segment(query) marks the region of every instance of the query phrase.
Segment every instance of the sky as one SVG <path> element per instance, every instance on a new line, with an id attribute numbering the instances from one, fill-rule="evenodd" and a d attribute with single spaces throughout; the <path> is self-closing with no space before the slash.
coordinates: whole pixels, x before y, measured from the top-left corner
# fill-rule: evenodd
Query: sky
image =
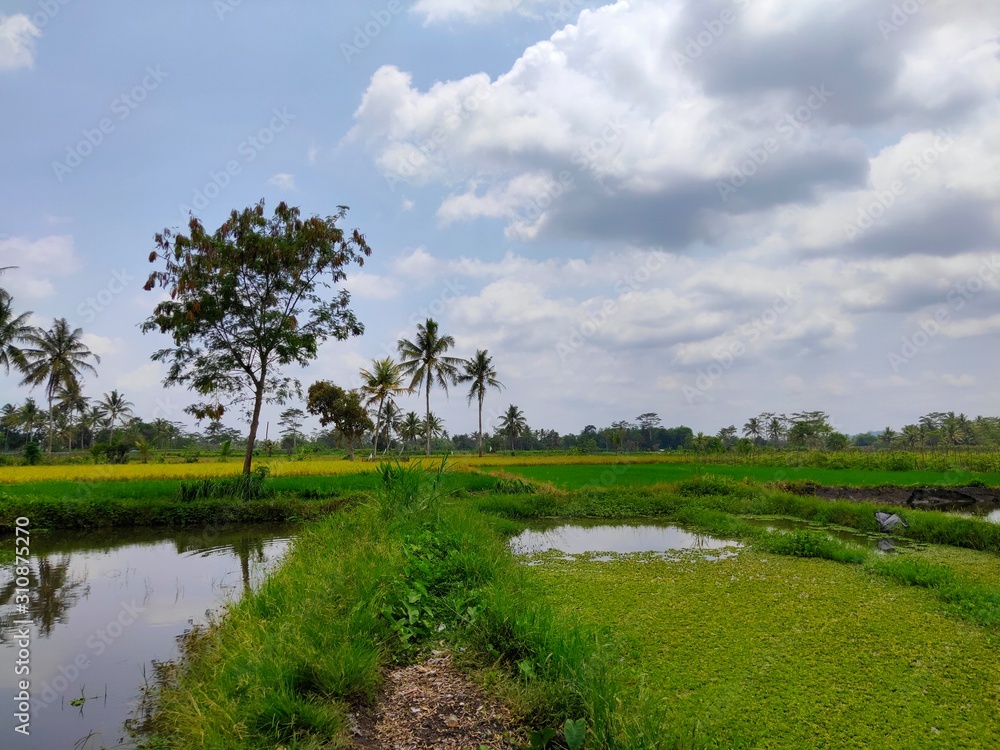
<path id="1" fill-rule="evenodd" d="M 15 266 L 0 281 L 40 327 L 65 316 L 102 360 L 83 388 L 93 398 L 119 388 L 142 415 L 191 423 L 183 408 L 200 399 L 181 388 L 163 389 L 164 367 L 149 357 L 168 340 L 139 330 L 159 298 L 144 290 L 155 233 L 185 226 L 191 213 L 213 230 L 235 209 L 284 201 L 320 217 L 351 207 L 343 227 L 362 230 L 374 252 L 344 283 L 366 332 L 360 338 L 325 344 L 312 366 L 289 371 L 306 385 L 320 378 L 356 387 L 359 369 L 389 354 L 429 316 L 455 339 L 457 357 L 488 349 L 505 389 L 487 397 L 486 424 L 513 402 L 533 427 L 571 432 L 656 411 L 665 424 L 712 433 L 762 412 L 827 411 L 836 430 L 855 433 L 911 423 L 932 410 L 1000 416 L 1000 84 L 1000 10 L 994 0 L 581 0 L 171 1 L 0 0 L 0 266 Z M 474 432 L 477 420 L 460 386 L 430 397 L 450 433 Z M 0 402 L 20 402 L 31 393 L 14 376 L 0 377 Z M 413 395 L 399 405 L 422 414 L 423 398 Z M 280 406 L 263 413 L 273 438 Z"/>

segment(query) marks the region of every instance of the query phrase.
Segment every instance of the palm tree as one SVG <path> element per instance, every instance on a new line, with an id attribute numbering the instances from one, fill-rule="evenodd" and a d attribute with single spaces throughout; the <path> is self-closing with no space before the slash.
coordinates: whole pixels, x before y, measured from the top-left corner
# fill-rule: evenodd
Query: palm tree
<path id="1" fill-rule="evenodd" d="M 435 438 L 440 437 L 444 434 L 443 421 L 433 413 L 430 413 L 427 418 L 426 422 L 421 424 L 421 430 Z"/>
<path id="2" fill-rule="evenodd" d="M 400 364 L 405 374 L 412 377 L 410 388 L 418 385 L 425 390 L 426 410 L 425 428 L 426 432 L 426 456 L 430 455 L 431 434 L 430 429 L 430 409 L 429 396 L 432 385 L 436 382 L 447 392 L 449 382 L 454 384 L 458 376 L 458 368 L 462 363 L 462 359 L 446 356 L 446 352 L 456 344 L 452 336 L 439 336 L 438 325 L 433 319 L 428 318 L 424 324 L 418 324 L 415 342 L 401 338 L 397 343 L 399 354 L 403 360 Z"/>
<path id="3" fill-rule="evenodd" d="M 36 426 L 44 420 L 44 413 L 38 408 L 34 398 L 28 397 L 17 412 L 17 420 L 19 425 L 24 428 L 27 441 L 30 442 L 34 439 L 34 431 Z"/>
<path id="4" fill-rule="evenodd" d="M 0 426 L 2 426 L 4 431 L 4 450 L 6 451 L 8 447 L 9 434 L 12 429 L 16 429 L 19 423 L 17 415 L 18 411 L 14 404 L 6 403 L 0 410 Z"/>
<path id="5" fill-rule="evenodd" d="M 759 417 L 751 417 L 743 427 L 743 435 L 748 438 L 749 438 L 755 442 L 763 436 L 764 428 Z"/>
<path id="6" fill-rule="evenodd" d="M 116 421 L 120 418 L 124 419 L 133 416 L 132 410 L 135 404 L 126 400 L 123 394 L 114 389 L 112 392 L 104 394 L 103 399 L 99 405 L 100 409 L 107 419 L 110 429 L 114 430 Z"/>
<path id="7" fill-rule="evenodd" d="M 98 430 L 106 425 L 106 418 L 101 406 L 93 405 L 81 416 L 81 426 L 85 432 L 89 431 L 91 436 L 90 447 L 93 448 Z"/>
<path id="8" fill-rule="evenodd" d="M 23 353 L 18 344 L 28 343 L 32 335 L 37 333 L 36 329 L 27 324 L 30 312 L 15 316 L 12 307 L 12 297 L 6 290 L 0 289 L 0 365 L 8 375 L 12 366 L 23 373 L 24 367 Z"/>
<path id="9" fill-rule="evenodd" d="M 61 387 L 57 395 L 59 400 L 58 409 L 66 415 L 69 421 L 69 446 L 72 451 L 73 419 L 74 415 L 82 416 L 87 411 L 90 399 L 83 395 L 80 382 L 74 379 Z M 81 448 L 83 438 L 81 434 Z M 80 424 L 78 419 L 77 426 Z"/>
<path id="10" fill-rule="evenodd" d="M 878 439 L 886 449 L 890 447 L 896 438 L 896 432 L 890 427 L 886 427 L 884 431 L 879 434 Z"/>
<path id="11" fill-rule="evenodd" d="M 371 371 L 362 369 L 361 374 L 363 382 L 360 388 L 361 393 L 367 397 L 366 405 L 378 404 L 375 428 L 373 455 L 378 456 L 378 444 L 381 433 L 383 413 L 383 408 L 387 400 L 393 396 L 402 393 L 412 393 L 412 387 L 403 385 L 404 374 L 402 366 L 394 361 L 390 356 L 380 360 L 373 359 Z"/>
<path id="12" fill-rule="evenodd" d="M 511 404 L 501 418 L 499 426 L 502 433 L 506 433 L 511 440 L 512 450 L 512 454 L 515 450 L 515 438 L 527 429 L 527 423 L 523 413 L 519 408 Z"/>
<path id="13" fill-rule="evenodd" d="M 82 342 L 83 331 L 79 328 L 71 330 L 66 318 L 54 320 L 53 327 L 47 331 L 34 331 L 25 338 L 31 347 L 22 351 L 24 377 L 21 384 L 33 387 L 44 385 L 49 408 L 49 428 L 48 453 L 52 451 L 53 426 L 52 413 L 52 401 L 60 386 L 79 378 L 83 370 L 92 371 L 96 376 L 96 370 L 88 360 L 93 359 L 99 363 L 101 359 Z"/>
<path id="14" fill-rule="evenodd" d="M 497 378 L 497 374 L 492 365 L 492 359 L 485 350 L 477 350 L 475 356 L 464 363 L 464 371 L 458 378 L 459 382 L 472 384 L 466 401 L 471 404 L 474 398 L 478 400 L 478 430 L 477 437 L 479 458 L 483 456 L 482 445 L 482 416 L 483 404 L 488 386 L 501 390 L 504 386 Z"/>
<path id="15" fill-rule="evenodd" d="M 407 445 L 418 437 L 424 429 L 422 423 L 416 412 L 412 411 L 406 414 L 399 429 L 399 434 L 402 444 L 400 450 L 400 455 Z"/>
<path id="16" fill-rule="evenodd" d="M 784 415 L 780 416 L 776 416 L 772 415 L 767 423 L 767 437 L 777 448 L 787 433 L 786 422 Z"/>
<path id="17" fill-rule="evenodd" d="M 383 421 L 383 430 L 386 435 L 386 445 L 382 455 L 387 454 L 390 447 L 392 436 L 394 433 L 398 434 L 404 417 L 398 405 L 391 399 L 387 399 L 384 406 L 382 415 Z"/>

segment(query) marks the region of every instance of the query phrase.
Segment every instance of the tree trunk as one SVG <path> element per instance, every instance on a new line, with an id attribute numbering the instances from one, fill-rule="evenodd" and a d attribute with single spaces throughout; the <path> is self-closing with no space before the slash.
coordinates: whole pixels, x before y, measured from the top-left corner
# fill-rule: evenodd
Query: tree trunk
<path id="1" fill-rule="evenodd" d="M 430 369 L 428 369 L 426 388 L 425 396 L 426 400 L 426 422 L 425 426 L 426 436 L 426 456 L 429 457 L 431 453 L 431 425 L 429 419 L 430 415 L 429 400 L 429 393 L 431 385 L 431 378 Z"/>
<path id="2" fill-rule="evenodd" d="M 245 455 L 243 469 L 243 474 L 247 475 L 251 474 L 253 452 L 257 433 L 265 383 L 265 372 L 262 367 L 260 378 L 255 393 L 255 397 L 254 408 L 249 433 Z"/>
<path id="3" fill-rule="evenodd" d="M 49 393 L 48 400 L 48 404 L 49 408 L 48 413 L 48 452 L 51 456 L 53 444 L 53 427 L 52 404 L 52 395 Z"/>
<path id="4" fill-rule="evenodd" d="M 478 416 L 479 418 L 478 425 L 479 423 L 478 442 L 478 456 L 481 458 L 483 454 L 482 451 L 482 439 L 483 435 L 482 428 L 482 412 L 483 400 L 481 396 L 479 399 L 479 412 Z"/>
<path id="5" fill-rule="evenodd" d="M 378 455 L 378 444 L 380 435 L 381 423 L 381 417 L 384 400 L 384 397 L 380 400 L 377 412 L 377 417 L 375 429 L 374 442 L 373 454 L 376 458 Z"/>

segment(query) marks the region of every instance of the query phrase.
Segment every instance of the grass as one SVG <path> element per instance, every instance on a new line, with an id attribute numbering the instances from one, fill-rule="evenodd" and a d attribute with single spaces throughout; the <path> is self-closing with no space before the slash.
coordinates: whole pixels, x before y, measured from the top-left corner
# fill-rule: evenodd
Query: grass
<path id="1" fill-rule="evenodd" d="M 545 593 L 545 602 L 558 613 L 556 626 L 614 624 L 619 637 L 629 644 L 628 670 L 634 684 L 645 686 L 657 699 L 646 703 L 662 732 L 641 738 L 643 747 L 758 748 L 849 747 L 854 748 L 924 747 L 979 748 L 992 747 L 1000 736 L 1000 718 L 995 709 L 1000 693 L 1000 662 L 994 657 L 1000 640 L 995 629 L 984 629 L 949 618 L 927 592 L 868 575 L 863 568 L 821 560 L 779 556 L 746 549 L 738 557 L 713 562 L 693 560 L 666 562 L 650 558 L 619 559 L 613 562 L 561 561 L 529 569 Z"/>
<path id="2" fill-rule="evenodd" d="M 655 463 L 620 463 L 608 462 L 591 466 L 553 463 L 540 465 L 504 465 L 505 470 L 535 481 L 549 482 L 560 488 L 570 490 L 588 487 L 634 487 L 683 481 L 703 474 L 707 471 L 714 475 L 740 480 L 747 478 L 760 483 L 798 481 L 811 481 L 828 486 L 874 487 L 883 485 L 904 486 L 962 486 L 971 481 L 980 481 L 989 486 L 1000 486 L 1000 474 L 959 471 L 941 471 L 923 470 L 901 471 L 850 469 L 829 469 L 810 467 L 789 467 L 705 465 L 693 462 L 685 463 L 672 461 Z"/>

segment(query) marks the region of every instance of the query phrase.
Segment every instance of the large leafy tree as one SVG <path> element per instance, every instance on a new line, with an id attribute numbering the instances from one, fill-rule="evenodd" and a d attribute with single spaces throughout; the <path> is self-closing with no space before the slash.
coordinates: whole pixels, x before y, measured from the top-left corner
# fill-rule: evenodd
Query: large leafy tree
<path id="1" fill-rule="evenodd" d="M 464 363 L 464 370 L 459 376 L 458 381 L 471 384 L 467 400 L 471 404 L 474 399 L 478 401 L 478 426 L 477 441 L 479 458 L 483 456 L 482 443 L 483 432 L 482 425 L 482 413 L 484 401 L 488 388 L 496 388 L 499 392 L 504 386 L 497 378 L 497 374 L 492 365 L 492 359 L 488 354 L 487 350 L 477 350 L 475 356 Z"/>
<path id="2" fill-rule="evenodd" d="M 66 318 L 54 320 L 52 329 L 32 332 L 27 338 L 28 346 L 22 350 L 24 378 L 20 384 L 32 387 L 43 386 L 48 403 L 48 453 L 52 452 L 53 426 L 53 400 L 61 387 L 79 379 L 85 370 L 96 374 L 96 370 L 89 360 L 100 362 L 99 356 L 90 351 L 82 340 L 83 332 L 81 328 L 70 329 Z"/>
<path id="3" fill-rule="evenodd" d="M 372 359 L 372 366 L 370 370 L 362 369 L 360 373 L 362 378 L 361 393 L 366 396 L 368 405 L 377 404 L 373 455 L 378 456 L 378 445 L 383 423 L 384 407 L 388 399 L 399 394 L 412 392 L 412 387 L 405 385 L 404 380 L 405 374 L 402 367 L 389 356 L 381 360 Z"/>
<path id="4" fill-rule="evenodd" d="M 213 401 L 188 408 L 197 418 L 220 418 L 226 407 L 221 400 L 248 405 L 250 425 L 243 470 L 249 474 L 263 402 L 280 404 L 300 389 L 297 380 L 283 376 L 282 367 L 293 364 L 304 365 L 317 356 L 318 347 L 330 336 L 340 340 L 363 334 L 363 327 L 349 307 L 350 294 L 342 289 L 330 296 L 320 292 L 346 279 L 346 269 L 355 262 L 360 266 L 371 251 L 363 235 L 356 229 L 349 233 L 337 226 L 348 210 L 342 205 L 334 216 L 301 219 L 299 209 L 280 202 L 271 218 L 265 217 L 263 201 L 240 212 L 235 211 L 214 233 L 208 233 L 197 218 L 190 219 L 188 236 L 167 230 L 155 237 L 157 249 L 150 255 L 150 262 L 163 261 L 165 269 L 152 273 L 145 286 L 148 291 L 160 286 L 170 292 L 170 300 L 159 303 L 141 330 L 171 334 L 174 346 L 155 352 L 153 360 L 170 362 L 164 385 L 182 384 Z"/>
<path id="5" fill-rule="evenodd" d="M 312 414 L 319 416 L 321 425 L 325 426 L 333 424 L 349 451 L 350 460 L 354 460 L 354 447 L 367 431 L 374 427 L 358 391 L 348 391 L 328 381 L 317 381 L 310 386 L 308 392 L 307 410 Z"/>
<path id="6" fill-rule="evenodd" d="M 428 318 L 425 323 L 417 325 L 417 335 L 414 340 L 401 339 L 396 343 L 402 360 L 401 365 L 405 374 L 412 377 L 410 387 L 418 386 L 424 390 L 426 402 L 425 432 L 426 436 L 426 455 L 430 455 L 431 444 L 430 413 L 430 391 L 433 384 L 437 383 L 447 392 L 449 383 L 454 384 L 457 380 L 463 361 L 458 358 L 447 356 L 447 352 L 456 344 L 452 336 L 441 336 L 437 322 Z"/>
<path id="7" fill-rule="evenodd" d="M 511 404 L 501 418 L 499 425 L 500 431 L 508 436 L 511 442 L 512 453 L 515 451 L 515 439 L 527 430 L 527 423 L 523 412 L 516 406 Z"/>

